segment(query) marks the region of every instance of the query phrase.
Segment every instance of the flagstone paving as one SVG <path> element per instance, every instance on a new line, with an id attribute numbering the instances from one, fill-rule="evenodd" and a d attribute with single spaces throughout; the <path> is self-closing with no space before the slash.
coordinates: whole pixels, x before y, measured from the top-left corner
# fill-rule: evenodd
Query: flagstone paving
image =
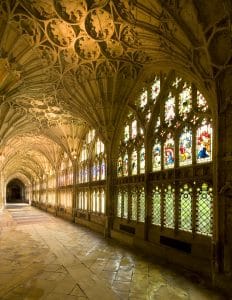
<path id="1" fill-rule="evenodd" d="M 122 299 L 139 300 L 147 299 L 164 300 L 219 300 L 228 299 L 217 291 L 206 288 L 201 279 L 187 271 L 180 272 L 160 263 L 154 258 L 149 258 L 110 239 L 105 239 L 100 235 L 89 230 L 58 218 L 27 205 L 9 205 L 0 215 L 0 300 L 34 300 L 38 299 L 49 300 L 73 300 L 77 299 L 106 300 Z"/>

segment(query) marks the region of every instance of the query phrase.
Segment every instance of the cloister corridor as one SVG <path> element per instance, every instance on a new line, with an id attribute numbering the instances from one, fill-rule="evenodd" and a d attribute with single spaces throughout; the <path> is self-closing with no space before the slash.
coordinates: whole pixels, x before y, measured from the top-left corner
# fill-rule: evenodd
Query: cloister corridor
<path id="1" fill-rule="evenodd" d="M 154 258 L 150 258 L 140 254 L 138 250 L 133 250 L 109 239 L 105 239 L 100 235 L 87 229 L 53 216 L 26 204 L 10 204 L 0 215 L 0 300 L 31 300 L 42 299 L 51 300 L 88 299 L 99 300 L 129 299 L 186 300 L 216 300 L 227 299 L 217 291 L 207 288 L 202 280 L 188 271 L 172 268 Z"/>

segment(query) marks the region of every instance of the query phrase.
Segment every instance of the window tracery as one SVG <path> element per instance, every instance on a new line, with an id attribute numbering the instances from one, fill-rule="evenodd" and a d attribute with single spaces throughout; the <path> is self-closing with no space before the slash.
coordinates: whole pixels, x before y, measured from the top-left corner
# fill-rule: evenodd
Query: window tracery
<path id="1" fill-rule="evenodd" d="M 130 221 L 145 222 L 145 207 L 148 206 L 148 213 L 151 217 L 150 225 L 157 226 L 162 230 L 166 228 L 183 232 L 208 236 L 212 236 L 213 212 L 213 191 L 211 182 L 212 176 L 210 165 L 213 158 L 213 137 L 212 114 L 207 102 L 203 95 L 199 92 L 194 84 L 185 81 L 179 77 L 167 83 L 162 76 L 163 87 L 158 75 L 151 84 L 144 87 L 134 105 L 129 106 L 129 111 L 124 125 L 122 137 L 120 141 L 117 168 L 116 217 Z M 152 187 L 139 193 L 138 185 L 146 181 L 140 176 L 144 173 L 149 173 L 148 185 Z M 144 121 L 143 126 L 139 125 Z"/>

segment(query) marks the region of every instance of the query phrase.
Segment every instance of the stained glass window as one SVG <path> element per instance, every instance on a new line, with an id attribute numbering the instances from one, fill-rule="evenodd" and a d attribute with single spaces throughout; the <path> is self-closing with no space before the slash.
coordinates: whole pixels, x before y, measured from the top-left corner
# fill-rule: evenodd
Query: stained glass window
<path id="1" fill-rule="evenodd" d="M 118 159 L 117 164 L 117 176 L 120 177 L 123 175 L 123 161 L 121 155 Z"/>
<path id="2" fill-rule="evenodd" d="M 189 87 L 187 87 L 186 84 L 183 90 L 179 95 L 179 113 L 180 115 L 183 119 L 184 121 L 187 117 L 187 116 L 190 112 L 192 108 L 192 91 L 191 86 Z"/>
<path id="3" fill-rule="evenodd" d="M 202 94 L 198 91 L 197 92 L 197 105 L 199 109 L 199 110 L 203 111 L 203 112 L 208 110 L 208 105 L 206 100 Z"/>
<path id="4" fill-rule="evenodd" d="M 187 128 L 189 127 L 185 127 L 182 132 L 180 136 L 179 143 L 179 164 L 180 166 L 192 164 L 192 131 Z"/>
<path id="5" fill-rule="evenodd" d="M 165 102 L 165 122 L 169 125 L 167 126 L 171 126 L 172 122 L 175 117 L 175 97 L 172 97 L 170 93 L 168 97 L 168 98 Z"/>
<path id="6" fill-rule="evenodd" d="M 103 157 L 101 164 L 101 180 L 104 180 L 106 177 L 106 171 L 105 164 L 105 160 Z"/>
<path id="7" fill-rule="evenodd" d="M 197 149 L 196 150 L 197 158 L 197 162 L 201 162 L 210 161 L 212 158 L 212 128 L 210 124 L 208 124 L 204 121 L 203 120 L 203 125 L 198 128 L 197 131 L 197 141 L 196 145 Z"/>
<path id="8" fill-rule="evenodd" d="M 146 173 L 145 172 L 145 149 L 144 145 L 143 145 L 140 150 L 140 174 Z"/>
<path id="9" fill-rule="evenodd" d="M 153 187 L 152 196 L 152 224 L 157 225 L 161 225 L 161 190 L 157 185 L 154 189 Z"/>
<path id="10" fill-rule="evenodd" d="M 161 143 L 156 139 L 155 143 L 153 147 L 152 154 L 152 171 L 157 171 L 161 170 Z"/>
<path id="11" fill-rule="evenodd" d="M 133 120 L 132 125 L 132 139 L 136 138 L 137 134 L 137 121 L 135 120 Z"/>
<path id="12" fill-rule="evenodd" d="M 152 96 L 152 100 L 156 100 L 156 99 L 160 92 L 160 80 L 156 78 L 151 87 L 152 91 L 151 90 Z"/>
<path id="13" fill-rule="evenodd" d="M 144 90 L 140 96 L 140 107 L 142 108 L 147 104 L 148 94 L 147 90 L 145 90 L 145 92 Z"/>
<path id="14" fill-rule="evenodd" d="M 128 154 L 126 153 L 123 158 L 123 176 L 128 176 Z"/>
<path id="15" fill-rule="evenodd" d="M 133 175 L 137 175 L 137 153 L 136 149 L 134 149 L 131 156 L 131 174 Z"/>
<path id="16" fill-rule="evenodd" d="M 131 200 L 131 220 L 136 221 L 137 221 L 137 195 L 136 190 L 134 190 L 132 191 Z"/>
<path id="17" fill-rule="evenodd" d="M 175 145 L 174 140 L 171 134 L 169 133 L 167 136 L 167 138 L 164 144 L 164 168 L 172 168 L 174 167 L 174 163 Z"/>
<path id="18" fill-rule="evenodd" d="M 130 134 L 129 129 L 129 125 L 127 125 L 124 129 L 124 142 L 127 142 L 129 140 Z"/>
<path id="19" fill-rule="evenodd" d="M 172 186 L 170 184 L 168 187 L 164 189 L 164 226 L 170 228 L 174 228 L 174 199 L 175 195 L 174 192 L 175 192 L 174 188 L 170 187 Z"/>
<path id="20" fill-rule="evenodd" d="M 208 186 L 208 184 L 207 183 L 203 183 L 201 187 L 197 189 L 197 232 L 201 234 L 210 235 L 212 234 L 212 199 L 213 201 L 212 192 L 212 188 Z"/>
<path id="21" fill-rule="evenodd" d="M 180 188 L 180 203 L 179 222 L 179 229 L 187 231 L 191 231 L 192 229 L 192 188 L 191 188 L 186 184 L 182 187 L 184 188 Z"/>

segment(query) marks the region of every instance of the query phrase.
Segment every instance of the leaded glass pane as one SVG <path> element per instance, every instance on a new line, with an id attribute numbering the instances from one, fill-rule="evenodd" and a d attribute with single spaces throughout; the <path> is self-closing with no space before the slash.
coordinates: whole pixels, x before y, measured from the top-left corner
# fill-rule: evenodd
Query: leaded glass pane
<path id="1" fill-rule="evenodd" d="M 142 148 L 140 150 L 140 174 L 146 173 L 145 172 L 145 148 L 143 145 Z"/>
<path id="2" fill-rule="evenodd" d="M 192 229 L 192 189 L 186 184 L 184 187 L 180 189 L 180 203 L 179 222 L 179 229 L 187 231 L 191 231 Z"/>
<path id="3" fill-rule="evenodd" d="M 120 177 L 121 177 L 123 172 L 122 173 L 123 169 L 123 163 L 121 155 L 118 159 L 117 164 L 117 176 Z"/>
<path id="4" fill-rule="evenodd" d="M 152 192 L 152 224 L 157 225 L 161 225 L 161 189 L 159 187 L 155 187 Z"/>
<path id="5" fill-rule="evenodd" d="M 152 171 L 157 171 L 161 170 L 161 144 L 157 139 L 153 147 L 152 154 Z"/>
<path id="6" fill-rule="evenodd" d="M 179 164 L 180 166 L 192 164 L 192 131 L 185 127 L 183 131 L 180 136 L 179 143 Z"/>
<path id="7" fill-rule="evenodd" d="M 139 196 L 139 212 L 138 221 L 140 222 L 144 222 L 145 220 L 145 196 L 144 189 L 143 187 L 140 191 Z"/>
<path id="8" fill-rule="evenodd" d="M 203 183 L 201 188 L 198 188 L 197 191 L 197 233 L 208 235 L 212 235 L 212 198 L 213 200 L 212 192 L 212 188 L 208 188 L 208 184 L 204 183 Z"/>
<path id="9" fill-rule="evenodd" d="M 137 134 L 137 120 L 133 120 L 132 123 L 132 139 L 136 138 Z"/>
<path id="10" fill-rule="evenodd" d="M 160 117 L 158 117 L 155 125 L 155 132 L 157 133 L 160 127 L 161 123 Z"/>
<path id="11" fill-rule="evenodd" d="M 129 139 L 130 134 L 129 131 L 129 125 L 127 125 L 126 127 L 125 125 L 124 132 L 124 142 L 127 142 Z"/>
<path id="12" fill-rule="evenodd" d="M 173 168 L 174 166 L 174 161 L 175 145 L 174 140 L 171 134 L 168 134 L 167 138 L 164 144 L 164 168 L 168 169 L 169 168 Z"/>
<path id="13" fill-rule="evenodd" d="M 105 164 L 105 160 L 103 157 L 101 164 L 101 180 L 104 180 L 105 179 L 106 171 Z"/>
<path id="14" fill-rule="evenodd" d="M 99 212 L 100 212 L 100 194 L 99 190 L 97 190 L 96 195 L 96 211 Z"/>
<path id="15" fill-rule="evenodd" d="M 183 91 L 179 94 L 179 113 L 180 115 L 183 119 L 184 121 L 187 117 L 187 116 L 190 112 L 192 108 L 192 102 L 191 87 L 189 87 L 185 86 Z"/>
<path id="16" fill-rule="evenodd" d="M 131 200 L 131 210 L 132 208 L 131 215 L 131 220 L 137 221 L 137 195 L 136 190 L 134 190 L 132 191 Z"/>
<path id="17" fill-rule="evenodd" d="M 123 218 L 127 219 L 128 217 L 128 192 L 126 191 L 124 191 L 123 196 Z"/>
<path id="18" fill-rule="evenodd" d="M 101 213 L 105 213 L 105 192 L 103 189 L 101 192 Z"/>
<path id="19" fill-rule="evenodd" d="M 143 90 L 143 92 L 140 96 L 140 107 L 142 108 L 147 104 L 148 98 L 148 93 L 146 89 L 144 92 Z"/>
<path id="20" fill-rule="evenodd" d="M 137 175 L 137 151 L 134 149 L 131 156 L 131 174 L 133 175 Z"/>
<path id="21" fill-rule="evenodd" d="M 123 161 L 123 176 L 128 176 L 128 156 L 127 152 L 124 156 Z"/>
<path id="22" fill-rule="evenodd" d="M 174 191 L 176 190 L 169 185 L 164 191 L 164 226 L 170 228 L 174 228 L 174 198 L 175 196 Z"/>
<path id="23" fill-rule="evenodd" d="M 207 111 L 208 107 L 207 101 L 206 100 L 202 94 L 198 91 L 197 92 L 197 105 L 199 110 L 204 112 Z"/>
<path id="24" fill-rule="evenodd" d="M 99 160 L 96 160 L 96 180 L 99 180 L 100 178 L 100 164 Z"/>
<path id="25" fill-rule="evenodd" d="M 122 208 L 122 195 L 121 191 L 118 192 L 117 203 L 117 217 L 121 218 Z"/>
<path id="26" fill-rule="evenodd" d="M 203 162 L 210 161 L 212 158 L 212 128 L 210 124 L 205 124 L 203 125 L 197 129 L 197 143 L 196 147 L 197 147 L 196 151 L 197 155 L 197 162 Z M 205 123 L 204 120 L 203 123 Z"/>
<path id="27" fill-rule="evenodd" d="M 168 98 L 165 102 L 165 122 L 169 125 L 167 126 L 171 126 L 172 121 L 175 117 L 175 97 L 172 97 L 170 93 Z"/>
<path id="28" fill-rule="evenodd" d="M 151 89 L 153 90 L 151 90 L 152 96 L 152 100 L 156 100 L 156 99 L 160 92 L 160 80 L 158 79 L 156 79 L 152 85 Z"/>

